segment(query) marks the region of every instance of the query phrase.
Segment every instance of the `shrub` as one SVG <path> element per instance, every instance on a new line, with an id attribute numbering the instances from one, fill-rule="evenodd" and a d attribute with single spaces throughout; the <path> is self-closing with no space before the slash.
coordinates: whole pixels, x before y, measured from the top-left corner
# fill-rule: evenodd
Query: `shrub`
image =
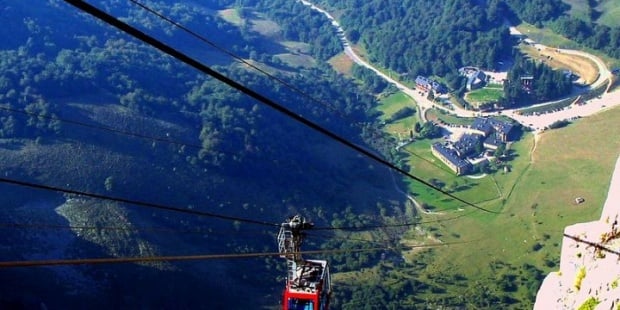
<path id="1" fill-rule="evenodd" d="M 576 276 L 574 285 L 577 290 L 579 291 L 581 287 L 581 284 L 586 275 L 586 272 L 585 267 L 581 267 L 579 270 L 579 271 Z M 581 307 L 580 308 L 581 310 Z"/>
<path id="2" fill-rule="evenodd" d="M 585 301 L 578 309 L 581 310 L 592 310 L 596 308 L 596 307 L 600 302 L 597 298 L 593 297 L 591 297 Z"/>

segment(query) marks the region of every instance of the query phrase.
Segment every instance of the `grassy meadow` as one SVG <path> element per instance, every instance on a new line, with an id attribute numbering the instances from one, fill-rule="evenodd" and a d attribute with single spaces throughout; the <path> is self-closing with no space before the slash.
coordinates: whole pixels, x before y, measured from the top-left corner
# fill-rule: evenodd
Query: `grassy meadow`
<path id="1" fill-rule="evenodd" d="M 503 86 L 501 85 L 493 84 L 486 87 L 468 92 L 465 97 L 465 100 L 475 105 L 477 103 L 482 103 L 493 102 L 497 101 L 503 97 L 504 93 Z"/>
<path id="2" fill-rule="evenodd" d="M 453 115 L 449 114 L 445 114 L 434 108 L 426 110 L 426 118 L 429 120 L 440 120 L 447 123 L 451 124 L 462 125 L 470 125 L 475 121 L 471 118 L 460 117 Z"/>
<path id="3" fill-rule="evenodd" d="M 222 10 L 218 12 L 218 16 L 219 16 L 228 22 L 237 26 L 242 26 L 243 24 L 243 20 L 239 14 L 239 13 L 238 9 L 232 8 L 228 9 Z"/>
<path id="4" fill-rule="evenodd" d="M 267 39 L 262 41 L 263 47 L 285 64 L 293 68 L 303 69 L 315 67 L 318 63 L 310 54 L 311 46 L 307 43 L 283 40 L 281 36 L 281 27 L 276 23 L 260 13 L 252 12 L 245 16 L 241 16 L 238 9 L 227 9 L 218 11 L 218 15 L 226 21 L 239 27 L 246 25 L 250 25 L 250 30 L 257 33 Z M 273 73 L 277 68 L 267 68 L 263 65 L 253 62 L 253 64 Z"/>
<path id="5" fill-rule="evenodd" d="M 354 63 L 345 53 L 341 53 L 329 59 L 328 63 L 338 72 L 349 77 L 352 77 L 352 70 Z"/>
<path id="6" fill-rule="evenodd" d="M 597 20 L 598 23 L 606 25 L 612 27 L 616 27 L 620 26 L 620 0 L 609 0 L 607 1 L 603 1 L 597 8 L 601 13 Z"/>
<path id="7" fill-rule="evenodd" d="M 405 107 L 416 107 L 414 100 L 402 92 L 397 92 L 381 99 L 380 102 L 380 107 L 377 109 L 381 112 L 380 119 L 382 121 L 386 121 L 385 131 L 397 138 L 401 137 L 408 136 L 415 125 L 416 122 L 420 122 L 419 115 L 419 111 L 411 116 L 396 120 L 391 122 L 387 122 L 396 112 Z"/>

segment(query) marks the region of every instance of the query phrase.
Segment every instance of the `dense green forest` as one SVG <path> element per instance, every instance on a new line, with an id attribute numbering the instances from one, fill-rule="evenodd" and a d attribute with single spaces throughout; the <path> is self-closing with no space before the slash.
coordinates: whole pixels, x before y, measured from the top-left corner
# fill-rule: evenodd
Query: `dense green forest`
<path id="1" fill-rule="evenodd" d="M 489 1 L 485 6 L 478 1 L 462 0 L 451 0 L 440 4 L 435 1 L 418 0 L 402 1 L 323 1 L 328 5 L 338 11 L 343 11 L 340 20 L 352 40 L 361 44 L 369 51 L 370 60 L 399 73 L 408 75 L 414 79 L 417 74 L 442 76 L 452 88 L 459 83 L 457 69 L 466 65 L 478 66 L 492 70 L 505 55 L 510 55 L 511 42 L 507 29 L 503 24 L 504 7 L 500 1 Z"/>
<path id="2" fill-rule="evenodd" d="M 267 145 L 260 150 L 263 155 L 274 156 L 280 153 L 285 145 L 276 146 L 280 140 L 268 138 L 270 143 L 261 139 L 280 136 L 284 133 L 271 122 L 258 102 L 253 102 L 218 82 L 204 77 L 169 58 L 153 51 L 144 45 L 119 36 L 103 37 L 92 34 L 85 36 L 76 36 L 73 43 L 77 47 L 73 49 L 55 47 L 54 32 L 49 28 L 43 35 L 39 35 L 41 30 L 32 30 L 27 41 L 17 49 L 2 49 L 1 78 L 2 103 L 11 107 L 22 108 L 31 114 L 27 120 L 21 121 L 9 114 L 2 118 L 3 127 L 0 132 L 7 137 L 31 136 L 36 128 L 38 134 L 61 133 L 62 123 L 52 117 L 38 118 L 32 115 L 53 116 L 59 112 L 57 99 L 78 94 L 89 89 L 116 95 L 119 103 L 133 111 L 148 115 L 176 113 L 176 117 L 201 118 L 200 134 L 196 137 L 202 145 L 202 149 L 188 155 L 189 162 L 196 163 L 196 156 L 210 164 L 233 160 L 249 155 L 253 145 Z M 287 77 L 289 83 L 314 97 L 298 99 L 304 95 L 274 84 L 272 80 L 238 67 L 220 68 L 226 74 L 286 106 L 342 135 L 361 143 L 360 131 L 368 110 L 373 103 L 374 98 L 355 92 L 357 87 L 351 80 L 343 79 L 323 66 Z M 256 135 L 259 128 L 263 131 L 270 127 L 273 131 L 268 134 Z M 162 75 L 174 77 L 173 83 L 161 80 Z M 225 24 L 214 24 L 203 25 L 223 29 Z M 235 33 L 235 28 L 229 25 L 226 34 Z M 147 23 L 140 18 L 130 21 L 140 24 Z M 234 38 L 242 38 L 243 34 L 237 32 Z M 26 26 L 35 27 L 31 19 Z M 233 158 L 227 154 L 238 154 Z"/>
<path id="3" fill-rule="evenodd" d="M 509 16 L 513 18 L 516 16 L 517 20 L 513 20 L 514 24 L 520 21 L 524 21 L 538 26 L 542 26 L 543 22 L 557 18 L 565 11 L 569 9 L 569 6 L 560 0 L 505 0 L 505 3 L 512 13 Z"/>

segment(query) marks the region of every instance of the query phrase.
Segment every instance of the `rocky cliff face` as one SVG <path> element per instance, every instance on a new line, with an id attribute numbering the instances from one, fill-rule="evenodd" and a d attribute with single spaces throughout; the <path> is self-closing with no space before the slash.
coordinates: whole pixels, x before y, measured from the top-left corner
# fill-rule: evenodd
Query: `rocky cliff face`
<path id="1" fill-rule="evenodd" d="M 560 271 L 550 273 L 545 279 L 537 295 L 534 309 L 546 310 L 553 309 L 620 309 L 620 165 L 620 158 L 619 158 L 612 178 L 608 196 L 600 220 L 586 223 L 580 223 L 566 227 L 562 245 Z M 605 249 L 592 245 L 594 244 L 605 247 Z"/>
<path id="2" fill-rule="evenodd" d="M 132 257 L 155 256 L 159 253 L 155 246 L 140 237 L 139 231 L 134 226 L 130 220 L 126 210 L 122 207 L 114 203 L 108 203 L 97 201 L 91 201 L 83 199 L 69 199 L 63 204 L 54 210 L 68 221 L 74 232 L 78 237 L 97 245 L 101 246 L 110 255 L 114 257 Z M 167 264 L 162 262 L 156 263 L 142 263 L 145 265 L 163 270 L 171 267 Z"/>

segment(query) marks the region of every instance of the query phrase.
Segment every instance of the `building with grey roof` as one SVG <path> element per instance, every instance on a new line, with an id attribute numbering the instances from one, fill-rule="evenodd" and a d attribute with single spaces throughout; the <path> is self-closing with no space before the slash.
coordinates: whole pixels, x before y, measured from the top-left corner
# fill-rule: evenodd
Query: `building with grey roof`
<path id="1" fill-rule="evenodd" d="M 439 159 L 458 175 L 468 174 L 472 169 L 472 165 L 468 161 L 461 158 L 458 155 L 454 150 L 447 147 L 438 142 L 439 143 L 434 143 L 431 147 L 432 154 Z"/>

